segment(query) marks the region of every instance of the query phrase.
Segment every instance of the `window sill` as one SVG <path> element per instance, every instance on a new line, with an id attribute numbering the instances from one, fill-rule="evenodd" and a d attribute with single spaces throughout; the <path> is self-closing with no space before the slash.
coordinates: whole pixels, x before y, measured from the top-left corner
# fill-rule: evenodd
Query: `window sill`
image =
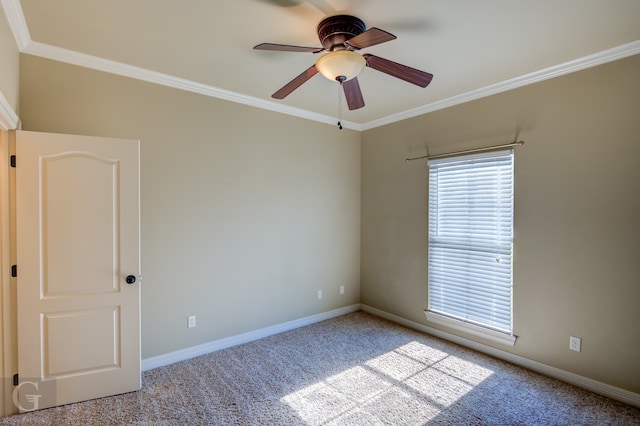
<path id="1" fill-rule="evenodd" d="M 493 330 L 455 319 L 429 311 L 425 311 L 426 317 L 428 321 L 445 326 L 452 329 L 479 337 L 498 343 L 509 346 L 514 346 L 517 336 Z"/>

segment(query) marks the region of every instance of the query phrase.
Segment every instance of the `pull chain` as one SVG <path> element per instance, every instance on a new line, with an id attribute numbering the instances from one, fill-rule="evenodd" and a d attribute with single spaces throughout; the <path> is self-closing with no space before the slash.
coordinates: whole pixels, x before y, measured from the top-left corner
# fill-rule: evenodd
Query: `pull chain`
<path id="1" fill-rule="evenodd" d="M 342 81 L 338 80 L 339 83 L 338 88 L 338 122 L 337 124 L 339 129 L 342 130 L 343 126 L 341 125 L 342 109 Z"/>

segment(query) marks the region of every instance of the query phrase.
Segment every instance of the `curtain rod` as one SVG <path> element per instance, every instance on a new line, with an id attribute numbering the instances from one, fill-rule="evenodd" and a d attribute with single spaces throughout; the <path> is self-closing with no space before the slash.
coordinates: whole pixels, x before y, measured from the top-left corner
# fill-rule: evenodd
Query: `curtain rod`
<path id="1" fill-rule="evenodd" d="M 424 159 L 432 159 L 453 156 L 463 154 L 473 153 L 478 152 L 495 150 L 504 149 L 512 147 L 524 145 L 524 141 L 517 141 L 517 142 L 487 147 L 466 150 L 448 153 L 432 155 L 426 155 L 418 157 L 410 158 L 405 159 L 406 162 L 415 160 Z"/>

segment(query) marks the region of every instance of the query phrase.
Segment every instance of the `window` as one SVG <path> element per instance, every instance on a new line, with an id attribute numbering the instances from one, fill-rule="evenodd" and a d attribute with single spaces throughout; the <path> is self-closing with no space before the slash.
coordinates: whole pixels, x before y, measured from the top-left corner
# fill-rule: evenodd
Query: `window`
<path id="1" fill-rule="evenodd" d="M 428 320 L 507 344 L 513 345 L 516 337 L 512 335 L 512 257 L 513 235 L 513 149 L 470 155 L 442 158 L 429 161 L 429 237 L 428 260 L 428 308 L 426 313 Z"/>

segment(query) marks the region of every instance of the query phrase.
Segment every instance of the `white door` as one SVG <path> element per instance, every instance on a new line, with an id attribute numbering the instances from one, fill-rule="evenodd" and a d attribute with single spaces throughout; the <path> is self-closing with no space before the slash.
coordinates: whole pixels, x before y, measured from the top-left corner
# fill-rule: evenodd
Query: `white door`
<path id="1" fill-rule="evenodd" d="M 18 131 L 16 137 L 16 186 L 18 345 L 19 383 L 13 400 L 22 412 L 132 391 L 140 389 L 140 322 L 139 141 Z"/>

